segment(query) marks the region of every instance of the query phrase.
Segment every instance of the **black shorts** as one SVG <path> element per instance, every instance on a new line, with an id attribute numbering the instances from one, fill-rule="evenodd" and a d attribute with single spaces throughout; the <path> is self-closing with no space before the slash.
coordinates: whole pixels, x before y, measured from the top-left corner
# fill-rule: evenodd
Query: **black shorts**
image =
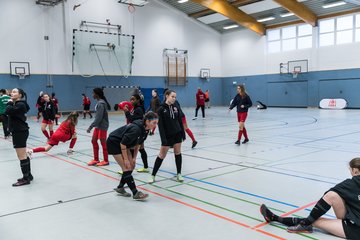
<path id="1" fill-rule="evenodd" d="M 121 151 L 120 144 L 117 144 L 112 141 L 109 139 L 108 138 L 106 143 L 107 145 L 107 150 L 109 155 L 116 155 L 121 154 Z"/>
<path id="2" fill-rule="evenodd" d="M 171 147 L 178 143 L 181 143 L 183 141 L 183 137 L 181 132 L 178 133 L 172 136 L 168 137 L 167 136 L 166 143 L 162 143 L 162 146 L 169 146 Z"/>
<path id="3" fill-rule="evenodd" d="M 85 106 L 84 104 L 84 109 L 82 110 L 86 111 L 89 111 L 90 109 L 90 104 L 86 104 Z"/>
<path id="4" fill-rule="evenodd" d="M 28 131 L 16 132 L 12 132 L 12 136 L 13 146 L 15 148 L 24 148 L 26 147 L 26 143 L 29 135 L 29 131 L 27 130 Z"/>
<path id="5" fill-rule="evenodd" d="M 345 233 L 346 239 L 350 239 L 355 240 L 359 239 L 360 235 L 360 226 L 358 226 L 350 222 L 352 221 L 345 219 L 342 222 L 343 228 Z"/>

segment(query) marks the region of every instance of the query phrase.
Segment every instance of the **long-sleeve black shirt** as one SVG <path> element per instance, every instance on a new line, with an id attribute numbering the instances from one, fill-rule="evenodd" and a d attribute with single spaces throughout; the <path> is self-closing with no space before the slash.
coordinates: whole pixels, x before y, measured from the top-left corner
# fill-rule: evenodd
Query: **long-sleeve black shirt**
<path id="1" fill-rule="evenodd" d="M 126 111 L 125 114 L 126 118 L 128 121 L 130 123 L 136 120 L 143 119 L 144 115 L 143 108 L 140 106 L 136 106 L 133 110 L 133 111 L 129 112 L 131 111 Z"/>
<path id="2" fill-rule="evenodd" d="M 158 112 L 158 120 L 159 118 L 158 124 L 161 141 L 163 144 L 167 142 L 167 139 L 179 133 L 181 133 L 183 137 L 183 139 L 185 139 L 184 128 L 183 129 L 182 119 L 181 121 L 182 116 L 181 109 L 178 108 L 176 104 L 170 105 L 164 103 L 159 107 Z"/>
<path id="3" fill-rule="evenodd" d="M 247 95 L 243 98 L 239 95 L 241 94 L 237 94 L 234 98 L 229 108 L 231 110 L 236 106 L 237 108 L 237 112 L 248 112 L 248 109 L 252 106 L 252 102 L 249 96 Z M 241 105 L 244 105 L 244 108 L 241 108 Z"/>
<path id="4" fill-rule="evenodd" d="M 55 104 L 51 101 L 47 102 L 43 102 L 45 103 L 41 106 L 41 110 L 42 114 L 44 120 L 53 120 L 55 119 L 56 109 Z"/>
<path id="5" fill-rule="evenodd" d="M 27 131 L 29 128 L 27 123 L 26 122 L 27 118 L 26 114 L 29 110 L 30 108 L 26 101 L 24 100 L 20 100 L 15 102 L 9 101 L 7 105 L 5 113 L 9 116 L 9 128 L 11 132 L 18 132 Z"/>
<path id="6" fill-rule="evenodd" d="M 142 120 L 135 120 L 135 121 L 129 124 L 119 128 L 110 133 L 108 140 L 109 141 L 119 146 L 120 149 L 120 144 L 122 144 L 129 148 L 135 147 L 136 145 L 141 144 L 146 140 L 147 136 L 147 131 L 146 131 Z"/>

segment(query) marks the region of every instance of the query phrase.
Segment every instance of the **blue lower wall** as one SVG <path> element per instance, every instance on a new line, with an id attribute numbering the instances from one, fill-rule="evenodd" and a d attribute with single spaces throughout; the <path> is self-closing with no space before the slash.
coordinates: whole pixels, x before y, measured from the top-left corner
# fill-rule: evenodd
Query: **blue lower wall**
<path id="1" fill-rule="evenodd" d="M 357 96 L 360 89 L 360 69 L 346 69 L 340 70 L 310 72 L 305 74 L 301 74 L 295 79 L 290 75 L 273 74 L 238 77 L 213 78 L 208 82 L 196 77 L 188 77 L 188 83 L 185 87 L 181 86 L 171 88 L 177 91 L 178 99 L 183 107 L 188 107 L 195 106 L 195 96 L 198 86 L 205 90 L 210 89 L 211 105 L 228 105 L 230 101 L 236 93 L 236 85 L 232 82 L 241 83 L 245 83 L 247 90 L 253 101 L 261 101 L 270 106 L 287 107 L 317 107 L 320 100 L 324 98 L 342 98 L 346 99 L 350 108 L 360 108 L 360 97 Z M 122 85 L 127 86 L 131 85 L 140 86 L 143 88 L 166 88 L 165 77 L 154 77 L 132 76 L 126 78 L 109 76 L 111 77 L 97 76 L 87 78 L 77 75 L 52 75 L 53 88 L 46 88 L 47 79 L 47 75 L 33 75 L 22 80 L 7 74 L 0 74 L 0 88 L 4 88 L 9 89 L 17 87 L 23 88 L 28 94 L 28 101 L 31 108 L 30 115 L 36 114 L 35 104 L 39 91 L 55 92 L 59 100 L 61 110 L 73 110 L 82 108 L 82 99 L 81 94 L 85 93 L 91 96 L 91 91 L 94 87 Z"/>
<path id="2" fill-rule="evenodd" d="M 91 92 L 93 87 L 125 85 L 126 86 L 140 86 L 143 88 L 165 88 L 166 86 L 164 77 L 149 77 L 131 76 L 127 78 L 110 76 L 106 77 L 102 76 L 96 76 L 87 78 L 77 75 L 52 75 L 53 88 L 46 87 L 47 83 L 47 75 L 32 75 L 22 80 L 7 74 L 0 74 L 0 88 L 11 89 L 17 87 L 24 89 L 28 95 L 28 102 L 31 108 L 29 114 L 33 116 L 36 112 L 35 106 L 38 95 L 41 90 L 49 93 L 54 92 L 59 100 L 61 110 L 73 110 L 82 109 L 82 98 L 81 94 L 84 93 L 91 97 Z M 180 86 L 176 87 L 170 87 L 177 92 L 179 102 L 185 107 L 195 106 L 195 95 L 198 87 L 200 87 L 204 90 L 209 89 L 211 96 L 211 103 L 214 105 L 223 105 L 222 86 L 222 78 L 213 78 L 208 82 L 202 79 L 195 77 L 188 77 L 188 84 L 184 87 Z M 92 109 L 94 106 L 94 101 L 92 101 Z"/>
<path id="3" fill-rule="evenodd" d="M 270 106 L 285 107 L 317 107 L 321 99 L 328 98 L 341 98 L 346 99 L 350 108 L 360 108 L 360 98 L 358 93 L 360 89 L 360 69 L 346 69 L 342 70 L 336 70 L 311 72 L 304 74 L 299 74 L 297 78 L 293 78 L 292 75 L 284 74 L 276 74 L 223 78 L 223 103 L 228 104 L 236 92 L 236 87 L 233 82 L 239 83 L 245 83 L 247 90 L 253 101 L 261 101 Z"/>

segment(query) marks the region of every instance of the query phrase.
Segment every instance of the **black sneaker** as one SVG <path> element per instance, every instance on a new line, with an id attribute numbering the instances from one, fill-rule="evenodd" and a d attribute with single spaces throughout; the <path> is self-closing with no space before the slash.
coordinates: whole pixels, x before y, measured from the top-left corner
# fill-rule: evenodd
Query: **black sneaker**
<path id="1" fill-rule="evenodd" d="M 192 143 L 192 147 L 190 148 L 195 148 L 198 142 L 197 141 L 193 141 Z"/>
<path id="2" fill-rule="evenodd" d="M 273 219 L 274 214 L 267 208 L 265 204 L 262 204 L 260 207 L 260 212 L 264 218 L 267 223 L 268 221 L 268 223 L 272 221 Z"/>
<path id="3" fill-rule="evenodd" d="M 249 142 L 249 139 L 245 139 L 242 143 L 243 144 L 247 144 L 245 143 Z"/>
<path id="4" fill-rule="evenodd" d="M 30 184 L 30 180 L 29 180 L 22 178 L 23 179 L 19 179 L 16 183 L 12 184 L 13 187 L 21 186 Z"/>
<path id="5" fill-rule="evenodd" d="M 295 226 L 291 226 L 287 228 L 287 231 L 290 233 L 312 233 L 313 231 L 313 229 L 312 225 L 304 225 L 300 223 L 301 224 L 299 224 Z"/>
<path id="6" fill-rule="evenodd" d="M 234 143 L 237 145 L 240 145 L 240 140 L 238 140 Z"/>

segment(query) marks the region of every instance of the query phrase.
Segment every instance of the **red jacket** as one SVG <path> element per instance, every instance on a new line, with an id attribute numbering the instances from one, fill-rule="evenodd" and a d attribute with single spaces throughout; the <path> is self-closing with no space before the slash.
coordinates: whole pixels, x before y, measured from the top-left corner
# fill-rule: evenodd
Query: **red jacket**
<path id="1" fill-rule="evenodd" d="M 205 94 L 200 90 L 202 89 L 199 89 L 196 95 L 196 101 L 197 105 L 203 106 L 204 104 L 205 106 Z"/>

